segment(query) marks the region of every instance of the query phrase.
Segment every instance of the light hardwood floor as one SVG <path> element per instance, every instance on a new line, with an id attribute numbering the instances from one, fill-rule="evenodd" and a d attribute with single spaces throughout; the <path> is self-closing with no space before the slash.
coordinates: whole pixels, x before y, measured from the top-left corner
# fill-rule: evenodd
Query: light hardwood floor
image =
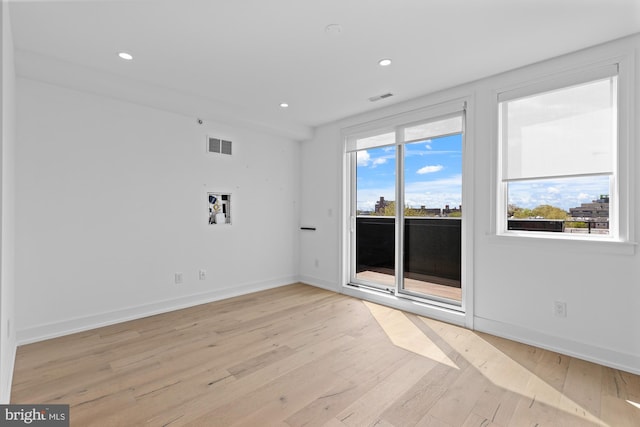
<path id="1" fill-rule="evenodd" d="M 288 286 L 19 347 L 12 391 L 12 403 L 70 403 L 71 426 L 189 425 L 198 426 L 479 426 L 577 426 L 604 425 L 619 427 L 640 425 L 640 377 L 613 369 L 300 284 Z"/>

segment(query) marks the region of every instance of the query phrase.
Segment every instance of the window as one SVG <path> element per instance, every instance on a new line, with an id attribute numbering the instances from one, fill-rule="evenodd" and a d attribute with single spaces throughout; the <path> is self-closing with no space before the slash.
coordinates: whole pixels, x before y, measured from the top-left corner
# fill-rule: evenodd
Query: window
<path id="1" fill-rule="evenodd" d="M 618 66 L 614 65 L 596 69 L 559 84 L 544 84 L 501 93 L 498 97 L 501 165 L 499 208 L 499 232 L 552 233 L 557 237 L 617 238 L 619 219 L 617 214 L 619 205 L 618 174 Z"/>

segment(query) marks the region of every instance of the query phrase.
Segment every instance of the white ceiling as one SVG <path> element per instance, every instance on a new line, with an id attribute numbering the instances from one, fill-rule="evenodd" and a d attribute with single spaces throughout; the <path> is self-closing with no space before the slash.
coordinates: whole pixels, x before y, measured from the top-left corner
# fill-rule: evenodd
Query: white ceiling
<path id="1" fill-rule="evenodd" d="M 640 31 L 640 0 L 150 0 L 56 1 L 11 1 L 11 16 L 18 74 L 118 97 L 207 119 L 229 121 L 261 128 L 297 139 L 307 139 L 315 126 L 580 49 Z M 339 24 L 343 31 L 338 35 L 328 34 L 324 29 L 330 24 Z M 367 98 L 390 91 L 395 96 L 373 103 Z M 116 56 L 121 50 L 134 54 L 134 60 L 127 63 Z M 385 68 L 376 65 L 380 58 L 393 58 L 393 64 Z M 287 110 L 279 107 L 281 101 L 291 104 Z"/>

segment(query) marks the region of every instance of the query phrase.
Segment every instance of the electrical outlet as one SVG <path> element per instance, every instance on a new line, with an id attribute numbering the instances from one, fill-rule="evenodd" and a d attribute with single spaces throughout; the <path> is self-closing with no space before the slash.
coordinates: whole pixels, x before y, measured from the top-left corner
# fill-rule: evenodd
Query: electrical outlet
<path id="1" fill-rule="evenodd" d="M 553 307 L 554 315 L 557 317 L 567 317 L 567 306 L 566 302 L 559 301 L 555 301 Z"/>
<path id="2" fill-rule="evenodd" d="M 174 276 L 175 285 L 176 284 L 182 284 L 183 282 L 183 273 L 179 272 L 176 272 Z"/>
<path id="3" fill-rule="evenodd" d="M 206 270 L 202 269 L 200 269 L 199 272 L 199 280 L 206 280 Z"/>

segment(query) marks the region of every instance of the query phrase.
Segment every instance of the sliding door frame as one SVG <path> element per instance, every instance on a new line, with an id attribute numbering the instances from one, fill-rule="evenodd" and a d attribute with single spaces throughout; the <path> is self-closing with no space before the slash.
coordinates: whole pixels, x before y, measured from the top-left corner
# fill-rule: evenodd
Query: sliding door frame
<path id="1" fill-rule="evenodd" d="M 342 148 L 340 152 L 343 167 L 343 216 L 344 220 L 341 234 L 342 244 L 342 270 L 341 274 L 344 293 L 386 304 L 427 316 L 473 328 L 473 257 L 471 251 L 472 246 L 473 190 L 473 155 L 472 138 L 468 131 L 473 128 L 473 118 L 470 113 L 473 109 L 473 97 L 467 96 L 457 99 L 351 126 L 342 129 Z M 380 286 L 371 286 L 362 280 L 354 281 L 355 273 L 355 252 L 356 248 L 354 199 L 356 195 L 356 180 L 354 179 L 356 167 L 356 155 L 349 152 L 354 150 L 353 139 L 365 136 L 391 132 L 395 132 L 396 162 L 396 176 L 395 201 L 402 201 L 404 196 L 404 143 L 401 134 L 405 128 L 420 123 L 431 122 L 458 113 L 462 114 L 462 148 L 463 152 L 462 167 L 462 196 L 465 213 L 462 218 L 462 242 L 461 265 L 462 299 L 460 305 L 450 304 L 437 299 L 425 298 L 402 291 L 404 255 L 401 245 L 404 241 L 404 211 L 402 203 L 396 203 L 395 230 L 395 289 L 387 290 Z"/>

